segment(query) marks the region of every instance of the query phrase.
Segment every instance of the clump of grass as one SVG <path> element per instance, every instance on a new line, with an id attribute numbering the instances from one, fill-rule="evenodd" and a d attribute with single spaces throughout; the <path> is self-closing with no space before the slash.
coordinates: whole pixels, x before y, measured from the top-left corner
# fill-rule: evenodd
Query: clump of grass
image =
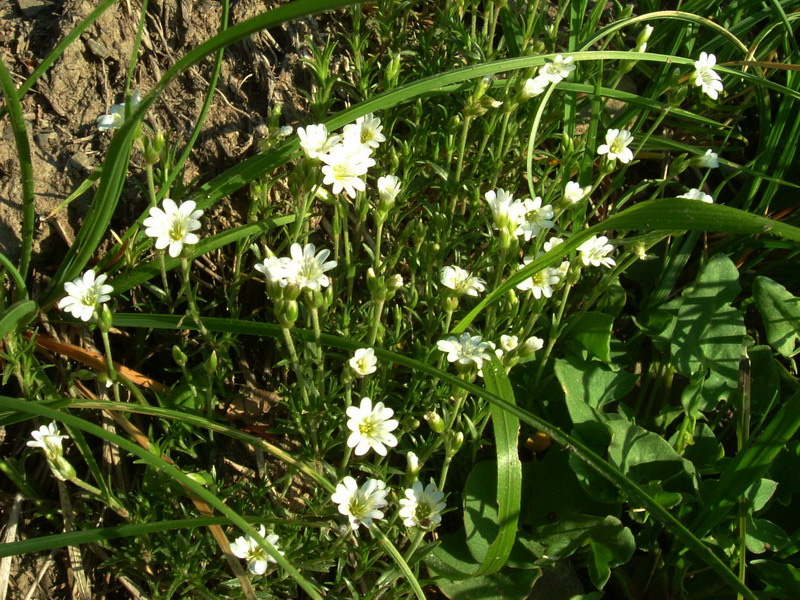
<path id="1" fill-rule="evenodd" d="M 47 536 L 6 543 L 5 557 L 67 546 L 79 596 L 89 597 L 102 572 L 133 583 L 152 597 L 294 597 L 423 598 L 435 586 L 449 598 L 525 598 L 557 564 L 576 571 L 586 598 L 643 598 L 662 588 L 671 597 L 790 597 L 797 566 L 797 528 L 790 506 L 800 413 L 794 355 L 799 319 L 789 276 L 776 267 L 800 239 L 789 203 L 794 149 L 783 148 L 799 126 L 791 13 L 743 1 L 712 9 L 690 3 L 677 12 L 646 1 L 637 13 L 611 5 L 478 2 L 396 3 L 348 8 L 349 29 L 304 58 L 314 80 L 307 121 L 287 124 L 276 106 L 259 153 L 195 189 L 179 175 L 214 95 L 215 75 L 194 133 L 185 148 L 141 122 L 172 77 L 207 56 L 216 55 L 252 32 L 344 2 L 296 2 L 227 28 L 227 1 L 219 34 L 183 58 L 145 95 L 131 94 L 99 122 L 113 133 L 92 209 L 46 292 L 28 300 L 29 228 L 20 267 L 1 259 L 12 283 L 3 295 L 4 382 L 17 398 L 0 397 L 1 421 L 20 441 L 0 464 Z M 108 253 L 97 256 L 127 176 L 142 178 L 149 207 Z M 235 192 L 250 199 L 245 223 L 213 234 L 209 207 Z M 30 166 L 19 108 L 20 96 L 0 70 L 0 80 L 21 163 Z M 94 547 L 105 563 L 87 573 L 81 565 Z M 144 173 L 128 172 L 131 152 L 143 153 Z M 335 52 L 354 66 L 348 73 L 331 72 Z"/>

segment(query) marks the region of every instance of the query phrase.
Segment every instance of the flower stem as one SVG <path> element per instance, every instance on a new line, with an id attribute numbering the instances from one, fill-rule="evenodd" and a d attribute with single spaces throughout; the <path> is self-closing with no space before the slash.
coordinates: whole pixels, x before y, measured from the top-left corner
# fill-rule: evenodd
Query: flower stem
<path id="1" fill-rule="evenodd" d="M 200 318 L 200 314 L 196 302 L 190 279 L 190 271 L 189 260 L 185 256 L 181 256 L 181 265 L 184 282 L 183 286 L 188 304 L 188 313 L 195 323 L 200 333 L 212 346 L 216 345 L 208 330 L 202 322 Z"/>
<path id="2" fill-rule="evenodd" d="M 159 265 L 161 273 L 162 283 L 164 293 L 166 302 L 171 305 L 172 304 L 172 300 L 168 285 L 166 268 L 164 255 L 164 251 L 158 252 L 159 260 Z"/>
<path id="3" fill-rule="evenodd" d="M 285 343 L 300 387 L 305 408 L 310 408 L 310 403 L 305 379 L 302 373 L 297 353 L 289 329 L 285 327 L 282 327 L 282 331 Z"/>
<path id="4" fill-rule="evenodd" d="M 339 467 L 339 477 L 343 476 L 349 463 L 352 452 L 352 448 L 345 444 L 345 452 Z M 352 381 L 345 384 L 345 403 L 344 409 L 345 413 L 352 404 Z M 347 433 L 345 430 L 345 436 Z"/>
<path id="5" fill-rule="evenodd" d="M 369 346 L 373 346 L 376 340 L 381 318 L 385 300 L 377 300 L 374 305 L 373 320 L 371 326 L 368 344 Z"/>

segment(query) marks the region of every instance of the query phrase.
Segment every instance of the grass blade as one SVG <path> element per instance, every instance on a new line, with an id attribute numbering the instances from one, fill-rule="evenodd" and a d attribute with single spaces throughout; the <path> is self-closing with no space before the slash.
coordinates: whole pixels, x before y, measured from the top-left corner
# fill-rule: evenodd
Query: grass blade
<path id="1" fill-rule="evenodd" d="M 4 338 L 22 325 L 23 326 L 32 320 L 38 311 L 38 306 L 33 300 L 22 300 L 11 305 L 4 311 L 0 317 L 0 339 Z"/>

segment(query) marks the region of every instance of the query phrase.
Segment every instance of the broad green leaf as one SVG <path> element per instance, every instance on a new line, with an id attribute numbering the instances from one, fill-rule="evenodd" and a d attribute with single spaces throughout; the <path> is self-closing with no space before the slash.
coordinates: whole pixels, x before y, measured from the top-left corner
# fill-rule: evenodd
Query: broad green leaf
<path id="1" fill-rule="evenodd" d="M 692 463 L 678 455 L 670 444 L 661 436 L 622 419 L 610 419 L 607 424 L 612 434 L 612 440 L 608 450 L 610 459 L 624 473 L 636 481 L 642 483 L 653 481 L 664 482 L 666 488 L 672 490 L 696 490 L 696 473 Z"/>
<path id="2" fill-rule="evenodd" d="M 800 568 L 792 565 L 772 560 L 767 560 L 760 559 L 749 562 L 749 568 L 755 572 L 760 580 L 766 583 L 768 596 L 787 600 L 796 600 L 800 595 Z"/>
<path id="3" fill-rule="evenodd" d="M 636 548 L 634 537 L 630 530 L 617 518 L 612 516 L 600 517 L 577 515 L 554 524 L 543 527 L 538 530 L 539 542 L 545 546 L 547 557 L 554 561 L 571 556 L 582 547 L 588 547 L 586 562 L 592 582 L 598 589 L 602 589 L 608 580 L 611 568 L 624 564 L 630 560 Z"/>
<path id="4" fill-rule="evenodd" d="M 467 571 L 459 571 L 459 562 L 442 545 L 426 558 L 426 563 L 433 572 L 443 574 L 449 579 L 467 579 L 498 572 L 505 564 L 515 543 L 520 507 L 522 475 L 518 452 L 519 419 L 499 406 L 491 405 L 491 411 L 496 447 L 496 475 L 497 531 L 495 537 L 485 550 L 485 555 Z M 510 405 L 515 405 L 513 390 L 503 367 L 497 358 L 492 355 L 492 360 L 484 363 L 483 369 L 484 379 L 488 391 L 501 398 Z M 475 522 L 465 514 L 465 531 Z M 471 535 L 482 535 L 476 527 L 472 527 L 472 531 L 466 531 Z"/>
<path id="5" fill-rule="evenodd" d="M 746 493 L 746 498 L 751 505 L 753 512 L 757 512 L 763 509 L 766 504 L 774 494 L 778 486 L 778 482 L 769 479 L 763 478 L 751 486 Z"/>
<path id="6" fill-rule="evenodd" d="M 588 311 L 580 316 L 569 328 L 570 335 L 580 342 L 590 354 L 606 363 L 610 363 L 610 343 L 614 317 L 608 314 L 592 311 Z"/>
<path id="7" fill-rule="evenodd" d="M 739 292 L 738 272 L 730 259 L 722 254 L 711 259 L 699 275 L 693 285 L 682 293 L 676 317 L 661 335 L 670 340 L 670 349 L 676 371 L 688 377 L 701 370 L 710 369 L 735 385 L 738 377 L 738 367 L 742 352 L 746 331 L 741 313 L 729 304 Z"/>
<path id="8" fill-rule="evenodd" d="M 767 551 L 772 552 L 777 552 L 790 542 L 788 535 L 777 525 L 769 520 L 748 518 L 746 533 L 746 545 L 748 550 L 756 554 L 762 554 Z"/>
<path id="9" fill-rule="evenodd" d="M 33 300 L 22 300 L 7 307 L 0 317 L 0 340 L 20 327 L 24 326 L 32 320 L 36 315 L 38 311 L 38 306 Z"/>
<path id="10" fill-rule="evenodd" d="M 558 444 L 570 450 L 570 456 L 586 464 L 615 486 L 633 503 L 647 510 L 660 521 L 728 585 L 749 600 L 757 600 L 755 596 L 716 554 L 679 520 L 657 502 L 638 485 L 578 440 L 548 422 L 493 393 L 420 361 L 401 354 L 376 347 L 374 351 L 379 360 L 399 364 L 464 390 L 483 399 L 536 429 L 547 434 Z M 211 331 L 218 332 L 279 338 L 283 335 L 279 325 L 252 321 L 214 318 L 205 318 L 202 323 Z M 147 315 L 118 313 L 113 315 L 113 325 L 117 327 L 142 327 L 158 329 L 196 329 L 195 325 L 180 317 L 173 315 Z M 364 347 L 363 343 L 339 336 L 323 334 L 319 338 L 322 344 L 352 351 Z M 293 328 L 292 335 L 304 341 L 312 342 L 316 339 L 312 331 Z"/>
<path id="11" fill-rule="evenodd" d="M 753 284 L 753 296 L 757 307 L 763 319 L 767 337 L 769 344 L 783 356 L 790 357 L 794 353 L 798 338 L 800 338 L 800 300 L 787 291 L 785 287 L 766 277 L 757 276 Z"/>

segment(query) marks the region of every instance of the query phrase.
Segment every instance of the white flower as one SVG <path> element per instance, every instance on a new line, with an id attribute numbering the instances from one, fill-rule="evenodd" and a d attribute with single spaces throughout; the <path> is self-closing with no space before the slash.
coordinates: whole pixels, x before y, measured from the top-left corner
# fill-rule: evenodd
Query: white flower
<path id="1" fill-rule="evenodd" d="M 544 252 L 548 252 L 557 246 L 563 243 L 565 241 L 561 238 L 557 237 L 553 237 L 544 242 L 543 248 Z"/>
<path id="2" fill-rule="evenodd" d="M 485 192 L 485 198 L 492 212 L 494 223 L 496 229 L 503 229 L 510 226 L 512 229 L 516 229 L 524 214 L 524 208 L 523 203 L 518 200 L 514 200 L 512 194 L 501 188 Z"/>
<path id="3" fill-rule="evenodd" d="M 303 246 L 294 242 L 290 248 L 291 260 L 294 270 L 292 274 L 294 278 L 293 284 L 312 291 L 326 287 L 331 283 L 325 272 L 336 267 L 337 261 L 325 262 L 330 254 L 329 249 L 322 249 L 315 255 L 316 248 L 313 243 Z"/>
<path id="4" fill-rule="evenodd" d="M 500 346 L 504 352 L 508 353 L 514 350 L 518 347 L 518 336 L 501 335 Z"/>
<path id="5" fill-rule="evenodd" d="M 104 284 L 108 276 L 104 274 L 96 276 L 94 270 L 90 269 L 81 276 L 70 282 L 65 282 L 64 287 L 67 295 L 59 301 L 58 306 L 70 313 L 75 317 L 84 321 L 89 321 L 101 304 L 108 301 L 113 290 L 112 286 Z"/>
<path id="6" fill-rule="evenodd" d="M 379 196 L 381 203 L 389 206 L 393 205 L 401 187 L 399 178 L 393 175 L 389 175 L 378 178 L 377 187 Z"/>
<path id="7" fill-rule="evenodd" d="M 438 350 L 447 353 L 447 358 L 449 362 L 465 367 L 471 363 L 475 363 L 479 370 L 482 368 L 484 360 L 490 360 L 490 356 L 488 352 L 491 348 L 490 344 L 483 341 L 481 335 L 471 336 L 465 332 L 458 338 L 451 336 L 446 339 L 437 341 L 437 346 Z"/>
<path id="8" fill-rule="evenodd" d="M 559 266 L 553 269 L 553 273 L 559 277 L 559 282 L 564 280 L 570 268 L 570 263 L 568 260 L 564 260 Z M 544 253 L 548 252 L 565 241 L 561 238 L 557 237 L 552 237 L 543 244 Z M 541 251 L 537 256 L 537 257 L 542 255 Z"/>
<path id="9" fill-rule="evenodd" d="M 347 422 L 347 428 L 352 432 L 347 441 L 347 446 L 354 449 L 355 456 L 362 456 L 372 449 L 381 456 L 386 456 L 387 452 L 386 446 L 394 448 L 397 444 L 397 439 L 391 432 L 398 427 L 398 421 L 391 418 L 394 413 L 392 409 L 385 407 L 383 403 L 379 402 L 373 406 L 370 398 L 363 397 L 359 407 L 351 406 L 347 408 L 346 413 L 349 418 Z"/>
<path id="10" fill-rule="evenodd" d="M 180 255 L 184 244 L 189 245 L 197 244 L 199 237 L 192 232 L 200 229 L 201 225 L 199 219 L 203 214 L 203 210 L 195 210 L 196 205 L 194 201 L 183 202 L 179 207 L 172 199 L 165 198 L 162 204 L 163 208 L 151 207 L 149 211 L 149 217 L 142 222 L 146 228 L 145 232 L 147 236 L 156 238 L 155 247 L 160 250 L 169 247 L 169 255 L 174 258 Z"/>
<path id="11" fill-rule="evenodd" d="M 570 56 L 565 58 L 561 55 L 556 55 L 553 62 L 549 62 L 539 68 L 539 76 L 545 78 L 548 82 L 556 84 L 566 78 L 571 72 L 575 70 L 576 66 L 572 62 L 574 57 Z"/>
<path id="12" fill-rule="evenodd" d="M 267 553 L 258 543 L 255 539 L 249 536 L 241 536 L 234 541 L 231 545 L 231 552 L 240 559 L 244 559 L 248 562 L 247 566 L 249 571 L 256 575 L 262 575 L 266 571 L 268 564 L 276 562 L 274 558 Z M 286 554 L 278 548 L 278 543 L 279 537 L 275 534 L 266 535 L 265 527 L 262 524 L 259 529 L 259 533 L 281 555 Z"/>
<path id="13" fill-rule="evenodd" d="M 549 299 L 553 294 L 553 286 L 559 283 L 560 279 L 558 271 L 553 268 L 547 267 L 535 273 L 530 277 L 517 284 L 517 289 L 524 291 L 531 291 L 532 295 L 538 300 L 543 296 Z M 523 264 L 519 265 L 519 269 L 523 269 L 533 261 L 533 257 L 527 256 L 523 260 Z"/>
<path id="14" fill-rule="evenodd" d="M 609 255 L 613 250 L 613 246 L 609 244 L 606 236 L 594 236 L 578 247 L 581 260 L 585 266 L 591 265 L 596 267 L 601 265 L 609 268 L 613 267 L 616 263 Z"/>
<path id="15" fill-rule="evenodd" d="M 125 103 L 120 103 L 112 106 L 109 112 L 98 117 L 96 121 L 98 130 L 104 131 L 121 127 L 125 119 Z M 135 111 L 141 100 L 141 95 L 139 91 L 133 91 L 130 101 L 131 105 L 131 112 Z"/>
<path id="16" fill-rule="evenodd" d="M 300 139 L 300 144 L 308 157 L 312 159 L 319 159 L 339 142 L 341 138 L 337 135 L 329 136 L 326 126 L 322 124 L 310 125 L 305 128 L 300 127 L 296 130 Z"/>
<path id="17" fill-rule="evenodd" d="M 690 191 L 677 197 L 686 199 L 697 200 L 708 203 L 713 203 L 713 198 L 709 195 L 696 188 L 692 188 Z"/>
<path id="18" fill-rule="evenodd" d="M 353 357 L 349 360 L 349 364 L 354 373 L 359 377 L 361 377 L 373 373 L 377 370 L 377 360 L 373 348 L 358 348 L 355 352 Z"/>
<path id="19" fill-rule="evenodd" d="M 441 269 L 441 284 L 454 291 L 456 296 L 468 295 L 476 297 L 485 290 L 485 281 L 479 277 L 472 276 L 470 272 L 457 266 L 447 266 Z"/>
<path id="20" fill-rule="evenodd" d="M 535 336 L 531 336 L 524 342 L 520 349 L 520 354 L 523 356 L 527 356 L 534 353 L 539 350 L 543 348 L 544 342 L 542 339 Z"/>
<path id="21" fill-rule="evenodd" d="M 715 101 L 718 97 L 719 93 L 723 90 L 723 86 L 720 75 L 714 71 L 713 67 L 716 63 L 716 58 L 714 54 L 709 54 L 702 52 L 699 59 L 694 64 L 695 70 L 692 76 L 695 86 L 701 87 L 702 91 Z"/>
<path id="22" fill-rule="evenodd" d="M 634 138 L 628 130 L 611 129 L 606 132 L 606 143 L 599 146 L 597 152 L 601 155 L 606 154 L 609 160 L 619 159 L 623 163 L 629 163 L 633 158 L 633 153 L 628 147 Z"/>
<path id="23" fill-rule="evenodd" d="M 337 504 L 339 512 L 348 517 L 351 527 L 354 531 L 362 524 L 368 528 L 372 527 L 374 520 L 382 519 L 385 515 L 380 509 L 387 505 L 386 497 L 387 493 L 384 482 L 374 479 L 368 479 L 359 489 L 356 480 L 347 475 L 337 486 L 335 491 L 332 495 L 332 501 Z"/>
<path id="24" fill-rule="evenodd" d="M 576 204 L 586 196 L 592 188 L 589 186 L 581 187 L 579 183 L 570 181 L 566 184 L 564 192 L 564 199 L 571 204 Z"/>
<path id="25" fill-rule="evenodd" d="M 719 168 L 719 159 L 718 154 L 714 152 L 710 149 L 708 149 L 705 154 L 700 157 L 695 159 L 698 166 L 708 168 Z"/>
<path id="26" fill-rule="evenodd" d="M 539 75 L 534 78 L 530 78 L 526 80 L 520 93 L 521 99 L 526 100 L 539 95 L 545 91 L 550 82 L 549 78 Z"/>
<path id="27" fill-rule="evenodd" d="M 523 235 L 526 241 L 528 241 L 542 230 L 552 228 L 555 223 L 551 220 L 554 216 L 553 206 L 549 205 L 542 206 L 542 199 L 537 196 L 533 200 L 529 199 L 522 201 L 523 212 L 524 216 L 516 231 L 516 235 Z"/>
<path id="28" fill-rule="evenodd" d="M 35 448 L 41 448 L 44 452 L 47 458 L 51 460 L 63 455 L 62 441 L 70 437 L 66 435 L 61 435 L 56 424 L 53 422 L 46 426 L 42 426 L 37 430 L 35 430 L 30 434 L 34 441 L 28 441 L 27 446 Z"/>
<path id="29" fill-rule="evenodd" d="M 261 263 L 257 263 L 254 268 L 264 275 L 268 286 L 274 286 L 282 288 L 286 287 L 290 283 L 296 282 L 297 265 L 290 259 L 285 257 L 279 258 L 272 256 L 267 258 Z"/>
<path id="30" fill-rule="evenodd" d="M 357 119 L 355 123 L 344 126 L 344 145 L 361 146 L 371 149 L 377 148 L 386 138 L 381 132 L 382 130 L 381 120 L 370 113 Z"/>
<path id="31" fill-rule="evenodd" d="M 293 133 L 293 127 L 290 125 L 285 125 L 281 127 L 280 128 L 278 134 L 279 137 L 283 138 L 287 137 Z"/>
<path id="32" fill-rule="evenodd" d="M 353 146 L 341 144 L 332 148 L 329 153 L 321 155 L 321 160 L 326 164 L 321 168 L 324 175 L 323 184 L 332 186 L 333 194 L 339 194 L 343 189 L 350 198 L 356 198 L 356 190 L 365 191 L 365 184 L 362 176 L 366 174 L 369 168 L 375 164 L 375 160 L 369 156 L 369 148 L 365 146 Z"/>
<path id="33" fill-rule="evenodd" d="M 431 481 L 424 489 L 421 481 L 415 481 L 412 487 L 405 490 L 405 498 L 400 499 L 401 508 L 399 515 L 407 527 L 417 527 L 429 531 L 441 523 L 441 511 L 447 506 L 443 501 L 444 493 L 439 491 L 435 483 Z"/>

